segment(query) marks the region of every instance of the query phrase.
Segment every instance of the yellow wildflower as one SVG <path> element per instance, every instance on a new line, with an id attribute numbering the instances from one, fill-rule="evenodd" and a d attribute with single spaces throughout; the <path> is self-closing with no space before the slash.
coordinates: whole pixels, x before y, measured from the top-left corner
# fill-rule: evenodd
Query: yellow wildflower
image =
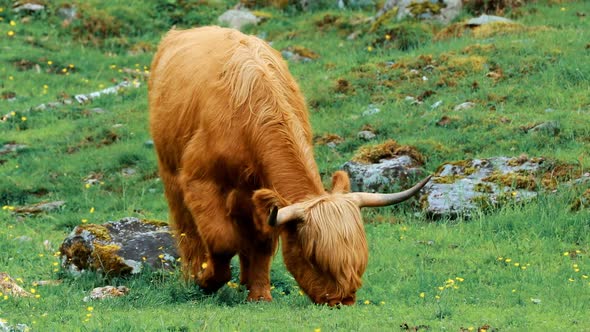
<path id="1" fill-rule="evenodd" d="M 9 23 L 10 26 L 16 26 L 16 22 L 13 20 L 12 19 Z"/>
<path id="2" fill-rule="evenodd" d="M 423 292 L 422 291 L 419 295 L 420 298 L 425 298 L 425 293 Z"/>
<path id="3" fill-rule="evenodd" d="M 201 267 L 203 268 L 201 269 L 206 269 L 208 265 L 205 261 L 204 263 L 202 263 Z"/>
<path id="4" fill-rule="evenodd" d="M 26 116 L 22 116 L 21 119 L 21 121 L 25 122 L 26 120 L 27 122 L 27 117 Z"/>
<path id="5" fill-rule="evenodd" d="M 47 63 L 48 65 L 52 65 L 54 63 L 50 60 L 48 60 Z"/>
<path id="6" fill-rule="evenodd" d="M 372 46 L 368 46 L 367 49 L 367 51 L 372 52 L 373 51 L 373 47 Z"/>
<path id="7" fill-rule="evenodd" d="M 88 306 L 86 309 L 87 311 L 91 312 L 95 309 L 91 306 Z"/>
<path id="8" fill-rule="evenodd" d="M 95 208 L 93 207 L 92 206 L 89 212 L 91 213 L 91 214 L 95 212 Z"/>
<path id="9" fill-rule="evenodd" d="M 9 37 L 13 37 L 15 33 L 14 31 L 10 30 L 7 32 L 7 34 Z"/>
<path id="10" fill-rule="evenodd" d="M 83 223 L 87 223 L 89 221 L 86 219 L 81 219 L 82 224 Z"/>
<path id="11" fill-rule="evenodd" d="M 369 300 L 365 300 L 364 303 L 365 305 L 369 305 L 371 302 Z"/>

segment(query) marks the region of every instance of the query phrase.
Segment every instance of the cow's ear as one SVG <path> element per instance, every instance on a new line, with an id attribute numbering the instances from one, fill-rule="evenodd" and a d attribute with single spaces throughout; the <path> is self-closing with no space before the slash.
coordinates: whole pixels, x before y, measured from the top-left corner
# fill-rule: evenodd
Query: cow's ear
<path id="1" fill-rule="evenodd" d="M 273 221 L 269 226 L 269 216 L 274 216 L 276 219 L 276 214 L 279 209 L 288 205 L 288 202 L 284 199 L 275 191 L 268 189 L 260 189 L 255 191 L 252 197 L 252 200 L 254 204 L 255 212 L 256 216 L 254 217 L 256 225 L 259 231 L 266 233 L 272 232 L 273 228 Z"/>
<path id="2" fill-rule="evenodd" d="M 344 171 L 337 171 L 333 174 L 332 179 L 332 193 L 346 193 L 350 192 L 350 180 L 348 174 Z"/>

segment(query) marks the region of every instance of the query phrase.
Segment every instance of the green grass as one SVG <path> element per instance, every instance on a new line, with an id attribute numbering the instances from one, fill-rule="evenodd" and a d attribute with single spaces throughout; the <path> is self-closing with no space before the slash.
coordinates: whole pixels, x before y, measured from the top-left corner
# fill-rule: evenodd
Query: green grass
<path id="1" fill-rule="evenodd" d="M 210 5 L 152 1 L 87 1 L 82 20 L 65 25 L 55 12 L 67 1 L 50 2 L 46 13 L 25 17 L 10 12 L 12 1 L 0 0 L 0 93 L 16 93 L 15 101 L 0 99 L 0 116 L 15 112 L 7 122 L 0 122 L 0 146 L 12 141 L 29 147 L 17 153 L 0 155 L 0 206 L 19 206 L 43 201 L 66 200 L 66 206 L 59 211 L 35 216 L 16 216 L 7 209 L 0 210 L 0 272 L 7 272 L 27 290 L 34 289 L 39 298 L 0 297 L 0 317 L 12 325 L 23 323 L 38 331 L 74 330 L 177 331 L 200 330 L 276 331 L 389 330 L 425 325 L 436 331 L 488 326 L 503 331 L 584 331 L 590 326 L 590 261 L 590 211 L 570 211 L 570 205 L 589 185 L 559 186 L 556 192 L 542 192 L 535 201 L 522 205 L 509 205 L 463 220 L 427 221 L 408 205 L 364 211 L 371 259 L 355 306 L 337 310 L 312 304 L 300 291 L 277 254 L 271 274 L 273 285 L 273 303 L 245 303 L 245 291 L 224 286 L 216 295 L 204 296 L 195 286 L 182 283 L 179 271 L 146 273 L 128 279 L 107 279 L 92 273 L 76 279 L 61 272 L 55 252 L 63 239 L 83 218 L 94 224 L 129 216 L 167 220 L 167 210 L 147 127 L 147 95 L 145 78 L 122 69 L 147 71 L 158 40 L 173 25 L 184 27 L 214 23 L 217 16 L 234 3 L 212 0 Z M 498 156 L 543 156 L 558 163 L 574 164 L 587 173 L 590 162 L 590 20 L 575 13 L 588 11 L 583 2 L 566 2 L 556 6 L 543 1 L 520 8 L 525 31 L 477 38 L 470 34 L 440 41 L 424 38 L 425 33 L 431 36 L 442 28 L 411 22 L 389 25 L 367 34 L 368 25 L 355 23 L 374 14 L 370 11 L 339 11 L 328 8 L 302 14 L 288 8 L 285 12 L 263 7 L 273 17 L 248 32 L 266 35 L 278 50 L 297 45 L 316 51 L 321 58 L 309 63 L 289 63 L 310 105 L 312 126 L 316 135 L 337 134 L 345 139 L 338 147 L 316 146 L 316 158 L 325 181 L 365 143 L 355 137 L 365 124 L 377 129 L 378 143 L 390 139 L 417 147 L 427 158 L 425 169 L 433 172 L 442 162 Z M 109 87 L 125 79 L 136 80 L 142 86 L 96 99 L 87 105 L 63 105 L 42 111 L 33 110 L 38 105 Z M 110 284 L 128 286 L 132 292 L 126 297 L 91 303 L 81 301 L 93 287 Z M 547 121 L 560 121 L 560 134 L 526 133 L 521 127 Z M 386 43 L 381 33 L 407 27 L 407 42 Z M 469 100 L 478 105 L 470 110 L 453 111 L 454 106 Z M 344 93 L 336 91 L 338 79 L 348 80 L 352 89 Z M 97 28 L 91 36 L 75 29 L 85 22 Z M 404 98 L 429 95 L 421 105 L 411 105 Z M 34 286 L 38 280 L 63 280 L 58 286 Z M 372 103 L 382 112 L 363 118 L 362 113 Z M 501 68 L 502 77 L 496 81 L 485 74 Z M 87 177 L 99 178 L 101 184 L 85 187 Z M 435 125 L 444 115 L 454 119 L 446 126 Z M 335 16 L 335 23 L 319 26 L 326 15 Z M 433 71 L 422 70 L 425 59 L 432 58 Z M 345 38 L 356 30 L 365 31 L 352 41 Z M 121 171 L 128 166 L 138 171 L 127 177 Z M 477 57 L 483 58 L 482 67 L 472 65 Z M 238 277 L 237 261 L 234 261 L 234 282 Z M 414 78 L 409 70 L 418 69 L 421 74 Z M 430 106 L 441 99 L 442 105 L 434 109 Z"/>

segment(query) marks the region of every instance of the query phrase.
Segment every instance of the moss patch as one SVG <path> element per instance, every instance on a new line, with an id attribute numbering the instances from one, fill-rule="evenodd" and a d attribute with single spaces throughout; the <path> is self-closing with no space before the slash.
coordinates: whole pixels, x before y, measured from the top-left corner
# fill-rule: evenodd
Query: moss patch
<path id="1" fill-rule="evenodd" d="M 104 245 L 94 243 L 95 248 L 91 255 L 92 259 L 92 267 L 97 270 L 102 270 L 107 274 L 116 272 L 118 274 L 127 274 L 131 272 L 132 268 L 125 264 L 123 259 L 117 254 L 120 249 L 120 246 L 114 244 Z"/>
<path id="2" fill-rule="evenodd" d="M 110 235 L 109 231 L 106 227 L 102 225 L 92 224 L 84 224 L 86 225 L 82 225 L 78 226 L 78 229 L 76 233 L 79 235 L 80 234 L 85 230 L 89 232 L 94 235 L 97 239 L 104 241 L 111 241 L 112 239 Z"/>
<path id="3" fill-rule="evenodd" d="M 158 227 L 165 227 L 169 225 L 167 222 L 159 220 L 147 219 L 141 219 L 141 222 Z"/>
<path id="4" fill-rule="evenodd" d="M 353 161 L 363 163 L 376 163 L 383 159 L 389 159 L 400 156 L 405 155 L 412 157 L 418 164 L 423 165 L 425 160 L 424 156 L 413 146 L 404 146 L 400 145 L 394 140 L 388 140 L 383 143 L 376 145 L 364 146 L 360 148 L 352 159 Z"/>
<path id="5" fill-rule="evenodd" d="M 517 189 L 533 190 L 537 189 L 537 183 L 534 175 L 532 174 L 521 173 L 515 172 L 504 174 L 496 171 L 489 176 L 483 179 L 483 181 L 490 182 Z"/>

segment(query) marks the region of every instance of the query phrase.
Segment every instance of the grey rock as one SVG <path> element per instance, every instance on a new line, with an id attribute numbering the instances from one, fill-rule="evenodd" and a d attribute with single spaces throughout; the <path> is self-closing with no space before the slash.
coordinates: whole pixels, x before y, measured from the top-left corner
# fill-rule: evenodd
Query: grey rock
<path id="1" fill-rule="evenodd" d="M 376 192 L 387 192 L 398 189 L 401 187 L 405 187 L 411 184 L 413 180 L 424 175 L 424 171 L 412 157 L 403 155 L 392 159 L 382 159 L 379 163 L 371 164 L 364 164 L 351 161 L 345 163 L 342 167 L 349 175 L 351 183 L 351 191 Z"/>
<path id="2" fill-rule="evenodd" d="M 170 269 L 176 266 L 178 256 L 173 238 L 167 225 L 159 222 L 154 222 L 128 217 L 118 221 L 110 222 L 101 225 L 89 224 L 77 226 L 63 242 L 60 247 L 62 267 L 73 274 L 79 274 L 85 271 L 91 270 L 113 275 L 123 275 L 139 273 L 146 265 L 154 269 Z"/>
<path id="3" fill-rule="evenodd" d="M 503 22 L 504 23 L 511 23 L 515 21 L 502 17 L 490 15 L 486 15 L 484 14 L 478 17 L 469 19 L 466 23 L 467 25 L 472 26 L 479 26 L 491 23 Z"/>
<path id="4" fill-rule="evenodd" d="M 246 9 L 242 9 L 238 10 L 234 9 L 230 9 L 222 14 L 218 19 L 219 23 L 226 26 L 236 29 L 240 30 L 248 25 L 255 25 L 258 23 L 258 19 L 253 13 Z"/>
<path id="5" fill-rule="evenodd" d="M 434 15 L 430 13 L 426 13 L 419 16 L 418 19 L 429 20 L 435 20 L 445 24 L 449 23 L 459 15 L 462 9 L 463 3 L 461 0 L 443 0 L 444 6 L 441 10 L 440 14 Z M 387 12 L 397 7 L 398 8 L 397 19 L 398 21 L 408 16 L 413 16 L 410 10 L 413 3 L 436 2 L 431 0 L 388 0 L 378 12 L 375 19 L 381 16 Z"/>
<path id="6" fill-rule="evenodd" d="M 357 135 L 358 138 L 363 140 L 368 141 L 376 137 L 376 136 L 372 131 L 366 130 L 362 130 L 364 131 L 360 131 Z"/>
<path id="7" fill-rule="evenodd" d="M 537 196 L 537 192 L 528 189 L 514 188 L 493 182 L 490 175 L 533 174 L 540 170 L 540 165 L 545 161 L 541 158 L 536 158 L 523 160 L 522 158 L 494 157 L 495 158 L 467 160 L 461 163 L 448 163 L 442 165 L 437 173 L 423 189 L 421 199 L 423 210 L 429 218 L 436 219 L 443 217 L 455 217 L 462 216 L 469 217 L 475 211 L 490 206 L 496 206 L 508 200 L 523 202 L 531 199 Z"/>

